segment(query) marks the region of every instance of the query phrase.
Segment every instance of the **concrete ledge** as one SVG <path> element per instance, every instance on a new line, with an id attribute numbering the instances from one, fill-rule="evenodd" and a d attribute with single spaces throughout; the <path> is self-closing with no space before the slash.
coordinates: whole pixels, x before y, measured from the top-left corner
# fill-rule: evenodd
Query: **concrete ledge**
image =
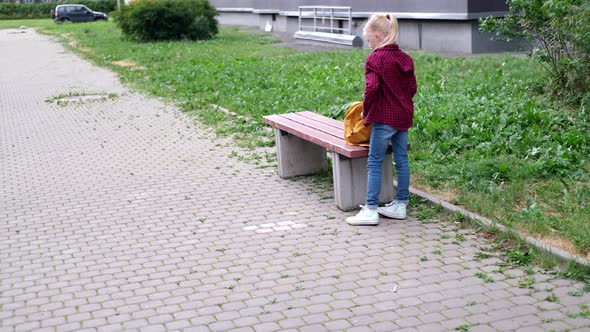
<path id="1" fill-rule="evenodd" d="M 362 39 L 358 36 L 352 35 L 338 34 L 326 33 L 322 32 L 304 31 L 298 31 L 294 33 L 294 38 L 299 39 L 311 40 L 332 43 L 346 45 L 356 47 L 362 47 L 363 43 Z"/>
<path id="2" fill-rule="evenodd" d="M 252 13 L 257 14 L 267 14 L 265 15 L 272 14 L 279 14 L 280 11 L 277 9 L 254 9 L 253 8 Z"/>
<path id="3" fill-rule="evenodd" d="M 504 17 L 509 12 L 491 12 L 469 13 L 437 13 L 415 12 L 386 12 L 393 15 L 399 19 L 426 20 L 450 20 L 459 21 L 478 20 L 479 18 L 483 18 L 491 16 L 496 17 Z M 363 19 L 367 19 L 373 14 L 380 13 L 378 12 L 352 12 L 352 18 Z M 299 11 L 280 11 L 279 14 L 283 16 L 292 17 L 299 17 Z"/>
<path id="4" fill-rule="evenodd" d="M 459 213 L 473 222 L 480 223 L 485 227 L 496 227 L 505 233 L 511 232 L 528 243 L 555 256 L 564 262 L 575 261 L 576 263 L 590 267 L 590 261 L 584 258 L 570 253 L 525 234 L 522 234 L 474 213 L 449 203 L 423 191 L 410 187 L 410 193 L 427 200 L 431 205 L 440 204 L 444 210 L 453 213 Z M 393 181 L 395 187 L 397 188 L 397 181 Z"/>
<path id="5" fill-rule="evenodd" d="M 255 10 L 252 8 L 217 8 L 215 9 L 219 12 L 229 12 L 246 13 L 251 13 Z"/>

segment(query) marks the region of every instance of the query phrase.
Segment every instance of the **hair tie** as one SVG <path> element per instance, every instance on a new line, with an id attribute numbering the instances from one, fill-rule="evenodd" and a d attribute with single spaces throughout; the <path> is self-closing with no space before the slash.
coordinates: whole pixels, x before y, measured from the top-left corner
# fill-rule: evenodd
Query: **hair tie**
<path id="1" fill-rule="evenodd" d="M 389 20 L 391 20 L 389 13 L 388 15 L 387 13 L 386 18 Z"/>

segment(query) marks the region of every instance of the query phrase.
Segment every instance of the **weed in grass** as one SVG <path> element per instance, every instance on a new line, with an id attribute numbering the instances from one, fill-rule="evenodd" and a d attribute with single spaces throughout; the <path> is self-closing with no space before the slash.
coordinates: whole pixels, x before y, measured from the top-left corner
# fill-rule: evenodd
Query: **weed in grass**
<path id="1" fill-rule="evenodd" d="M 484 252 L 477 252 L 479 253 L 475 254 L 475 260 L 477 261 L 481 261 L 482 259 L 486 259 L 492 256 L 488 253 Z"/>
<path id="2" fill-rule="evenodd" d="M 532 275 L 536 273 L 534 272 L 536 272 L 534 267 L 532 266 L 527 266 L 522 270 L 528 275 Z"/>
<path id="3" fill-rule="evenodd" d="M 547 301 L 550 302 L 559 302 L 559 298 L 554 294 L 552 293 L 544 299 Z"/>
<path id="4" fill-rule="evenodd" d="M 475 306 L 477 303 L 478 302 L 472 301 L 468 301 L 467 304 L 467 306 Z"/>
<path id="5" fill-rule="evenodd" d="M 469 324 L 463 324 L 465 325 L 461 325 L 455 328 L 456 331 L 464 332 L 468 332 L 470 329 L 471 325 Z"/>
<path id="6" fill-rule="evenodd" d="M 423 256 L 419 259 L 423 262 L 428 261 L 428 257 L 427 256 Z"/>
<path id="7" fill-rule="evenodd" d="M 491 272 L 496 273 L 503 274 L 505 270 L 505 267 L 503 266 L 497 266 L 499 267 L 494 270 Z M 502 264 L 501 262 L 500 264 Z"/>
<path id="8" fill-rule="evenodd" d="M 532 260 L 533 256 L 533 248 L 528 248 L 519 244 L 514 247 L 510 248 L 506 251 L 507 258 L 510 263 L 515 265 L 522 266 L 530 264 Z"/>
<path id="9" fill-rule="evenodd" d="M 435 250 L 431 252 L 432 254 L 437 255 L 441 255 L 442 253 L 442 251 L 440 250 Z"/>
<path id="10" fill-rule="evenodd" d="M 519 280 L 518 284 L 520 288 L 531 289 L 532 289 L 534 284 L 536 281 L 534 277 L 527 277 L 520 280 Z"/>
<path id="11" fill-rule="evenodd" d="M 564 277 L 579 280 L 585 281 L 586 283 L 585 288 L 584 286 L 585 291 L 590 292 L 590 267 L 583 266 L 571 260 L 564 269 L 557 272 L 558 275 Z"/>
<path id="12" fill-rule="evenodd" d="M 461 212 L 457 211 L 456 210 L 453 214 L 453 219 L 454 217 L 455 222 L 459 222 L 461 223 L 467 220 L 467 219 Z"/>
<path id="13" fill-rule="evenodd" d="M 590 318 L 590 312 L 589 305 L 587 304 L 581 304 L 580 307 L 580 311 L 576 313 L 570 313 L 572 312 L 567 313 L 567 316 L 571 318 Z"/>
<path id="14" fill-rule="evenodd" d="M 462 242 L 466 241 L 466 237 L 462 234 L 460 233 L 456 233 L 455 239 L 460 242 Z"/>
<path id="15" fill-rule="evenodd" d="M 415 210 L 416 216 L 419 220 L 424 221 L 430 220 L 433 219 L 443 211 L 441 205 L 439 204 L 432 206 L 431 206 L 427 204 L 416 204 L 415 206 Z"/>
<path id="16" fill-rule="evenodd" d="M 474 275 L 476 276 L 484 281 L 484 283 L 490 283 L 494 282 L 493 278 L 492 278 L 486 274 L 482 272 L 479 272 Z"/>
<path id="17" fill-rule="evenodd" d="M 576 297 L 580 297 L 584 295 L 585 292 L 582 290 L 576 290 L 574 291 L 569 291 L 567 294 L 570 296 Z"/>

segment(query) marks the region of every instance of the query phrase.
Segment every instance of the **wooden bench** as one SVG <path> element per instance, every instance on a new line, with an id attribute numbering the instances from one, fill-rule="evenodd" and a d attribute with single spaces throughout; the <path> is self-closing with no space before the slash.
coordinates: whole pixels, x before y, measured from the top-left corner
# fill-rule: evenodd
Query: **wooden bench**
<path id="1" fill-rule="evenodd" d="M 361 204 L 365 204 L 367 185 L 367 171 L 368 147 L 354 146 L 346 144 L 344 137 L 344 123 L 309 111 L 266 116 L 262 120 L 275 128 L 275 134 L 278 164 L 278 173 L 281 178 L 286 178 L 294 176 L 315 174 L 328 168 L 327 150 L 331 150 L 334 184 L 334 195 L 337 206 L 344 211 L 356 208 Z M 382 188 L 379 200 L 383 203 L 393 200 L 392 152 L 388 151 L 382 170 Z"/>

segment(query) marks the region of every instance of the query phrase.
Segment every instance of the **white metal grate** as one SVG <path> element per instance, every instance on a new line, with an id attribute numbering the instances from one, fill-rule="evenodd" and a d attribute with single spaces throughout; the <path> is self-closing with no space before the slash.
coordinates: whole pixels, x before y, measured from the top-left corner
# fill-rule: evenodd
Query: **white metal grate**
<path id="1" fill-rule="evenodd" d="M 330 33 L 345 33 L 349 35 L 351 34 L 352 22 L 352 14 L 351 7 L 335 6 L 299 6 L 299 31 L 329 32 Z M 304 19 L 313 19 L 313 25 L 304 25 Z M 343 22 L 348 21 L 347 27 L 343 28 L 339 22 Z"/>

